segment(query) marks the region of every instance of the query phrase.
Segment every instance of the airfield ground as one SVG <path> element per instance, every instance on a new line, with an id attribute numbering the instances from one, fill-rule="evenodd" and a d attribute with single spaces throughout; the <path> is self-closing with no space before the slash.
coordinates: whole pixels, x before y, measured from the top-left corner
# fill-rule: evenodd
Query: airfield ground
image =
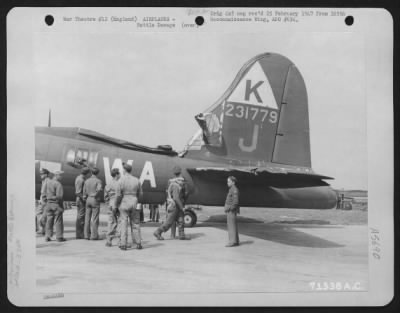
<path id="1" fill-rule="evenodd" d="M 100 217 L 100 232 L 102 240 L 97 241 L 75 240 L 75 209 L 64 212 L 64 221 L 66 242 L 45 242 L 43 237 L 37 236 L 37 246 L 36 271 L 38 292 L 46 293 L 63 292 L 64 294 L 84 292 L 101 293 L 156 293 L 177 292 L 181 293 L 218 292 L 286 292 L 311 291 L 311 283 L 332 283 L 350 284 L 360 290 L 368 290 L 368 257 L 367 212 L 359 210 L 348 211 L 334 210 L 309 210 L 242 208 L 239 220 L 239 233 L 241 246 L 232 248 L 224 248 L 227 238 L 225 215 L 222 207 L 204 207 L 198 211 L 198 223 L 195 227 L 185 229 L 191 241 L 169 240 L 169 232 L 163 235 L 167 240 L 157 241 L 152 234 L 159 224 L 152 222 L 142 223 L 143 250 L 129 249 L 125 252 L 118 249 L 116 239 L 112 248 L 105 247 L 105 238 L 107 217 L 103 212 Z M 144 218 L 148 220 L 148 210 Z"/>

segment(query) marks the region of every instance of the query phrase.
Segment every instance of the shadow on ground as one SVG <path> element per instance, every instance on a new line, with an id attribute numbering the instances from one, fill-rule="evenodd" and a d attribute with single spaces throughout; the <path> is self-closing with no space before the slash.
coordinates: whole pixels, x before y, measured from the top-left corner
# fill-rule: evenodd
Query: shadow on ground
<path id="1" fill-rule="evenodd" d="M 157 227 L 161 225 L 161 222 L 142 222 L 140 226 L 143 227 Z M 65 221 L 64 219 L 64 227 L 72 227 L 74 230 L 76 226 L 75 221 Z M 107 220 L 100 220 L 99 223 L 99 227 L 107 227 L 108 225 L 108 224 Z"/>
<path id="2" fill-rule="evenodd" d="M 322 248 L 336 248 L 345 246 L 316 236 L 305 233 L 296 229 L 301 227 L 308 228 L 333 228 L 332 226 L 317 221 L 316 225 L 312 225 L 304 223 L 297 224 L 291 223 L 265 223 L 262 221 L 256 219 L 238 216 L 238 224 L 239 234 L 240 234 L 292 246 Z M 195 227 L 213 227 L 226 230 L 226 215 L 213 215 L 209 219 L 198 225 Z M 334 226 L 334 228 L 342 228 L 339 226 Z"/>
<path id="3" fill-rule="evenodd" d="M 336 225 L 331 225 L 329 221 L 313 219 L 279 220 L 273 222 L 265 223 L 263 220 L 241 216 L 237 216 L 239 232 L 240 234 L 257 238 L 291 246 L 321 248 L 332 248 L 343 247 L 343 245 L 300 231 L 299 228 L 309 229 L 310 228 L 318 229 L 329 228 L 342 228 L 342 226 Z M 220 214 L 211 216 L 202 222 L 197 224 L 194 228 L 211 227 L 226 230 L 226 214 Z M 157 227 L 161 224 L 153 222 L 141 223 L 141 227 Z M 206 235 L 203 233 L 190 234 L 191 240 Z M 65 227 L 75 227 L 75 221 L 65 221 Z M 74 239 L 74 235 L 71 231 L 71 234 L 66 234 L 67 240 Z M 107 226 L 107 221 L 101 221 L 100 226 Z M 101 239 L 104 240 L 105 234 L 101 234 Z M 41 248 L 40 244 L 36 247 Z"/>

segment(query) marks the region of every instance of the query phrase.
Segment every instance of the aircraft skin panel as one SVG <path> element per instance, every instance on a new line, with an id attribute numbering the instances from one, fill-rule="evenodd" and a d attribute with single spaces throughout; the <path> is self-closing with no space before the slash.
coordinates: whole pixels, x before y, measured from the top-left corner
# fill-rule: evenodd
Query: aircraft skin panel
<path id="1" fill-rule="evenodd" d="M 227 167 L 223 165 L 220 167 L 206 167 L 188 168 L 187 170 L 193 175 L 199 175 L 203 173 L 219 175 L 223 173 L 229 173 L 229 175 L 239 175 L 243 178 L 248 178 L 253 181 L 257 181 L 257 179 L 262 179 L 266 178 L 270 179 L 274 177 L 281 179 L 286 177 L 290 177 L 290 179 L 296 176 L 300 178 L 311 180 L 316 180 L 333 179 L 330 177 L 326 176 L 315 173 L 311 168 L 305 167 L 289 167 L 286 165 L 271 163 L 269 165 L 261 167 L 245 167 L 231 166 Z"/>
<path id="2" fill-rule="evenodd" d="M 35 199 L 40 199 L 41 187 L 40 169 L 40 162 L 39 160 L 35 160 Z"/>
<path id="3" fill-rule="evenodd" d="M 281 188 L 269 186 L 268 183 L 260 184 L 248 184 L 239 181 L 238 186 L 240 193 L 240 205 L 244 207 L 263 207 L 284 208 L 333 209 L 336 205 L 336 194 L 329 185 L 325 184 L 320 186 L 300 186 L 289 188 L 282 186 Z M 227 190 L 226 183 L 226 179 L 222 180 L 214 180 L 209 177 L 203 176 L 193 177 L 197 192 L 191 195 L 188 200 L 188 204 L 192 203 L 213 206 L 222 206 L 225 201 Z"/>
<path id="4" fill-rule="evenodd" d="M 50 142 L 52 147 L 44 158 L 40 155 L 43 160 L 61 162 L 61 170 L 64 171 L 62 183 L 64 187 L 64 197 L 66 201 L 75 201 L 75 194 L 74 183 L 76 178 L 80 173 L 81 165 L 71 164 L 67 163 L 67 155 L 69 150 L 95 152 L 97 153 L 97 160 L 96 164 L 92 164 L 100 169 L 99 177 L 105 185 L 111 178 L 110 173 L 111 169 L 115 167 L 119 168 L 122 174 L 122 162 L 129 162 L 133 167 L 132 174 L 142 179 L 142 184 L 144 191 L 144 197 L 141 201 L 161 203 L 165 201 L 165 192 L 168 179 L 172 177 L 172 170 L 176 160 L 180 160 L 180 158 L 167 156 L 155 153 L 148 153 L 130 150 L 121 148 L 100 142 L 94 142 L 72 138 L 56 137 L 52 135 L 45 135 L 36 133 L 37 140 L 41 142 Z M 40 191 L 40 176 L 38 170 L 36 173 L 36 188 Z M 187 180 L 191 181 L 190 176 L 188 175 Z M 48 133 L 52 133 L 51 128 Z"/>
<path id="5" fill-rule="evenodd" d="M 273 54 L 269 57 L 261 58 L 259 62 L 264 72 L 264 74 L 268 79 L 270 85 L 275 96 L 276 101 L 279 107 L 282 100 L 286 78 L 287 76 L 288 68 L 293 64 L 290 60 L 283 56 L 275 54 Z"/>
<path id="6" fill-rule="evenodd" d="M 242 160 L 265 161 L 269 162 L 272 158 L 277 121 L 277 115 L 269 116 L 271 112 L 277 112 L 268 109 L 246 104 L 228 102 L 225 107 L 224 114 L 224 125 L 222 133 L 227 150 L 227 154 L 232 158 Z"/>
<path id="7" fill-rule="evenodd" d="M 285 91 L 283 96 L 274 152 L 273 158 L 273 162 L 284 164 L 306 166 L 311 167 L 310 143 L 309 132 L 309 125 L 308 104 L 307 93 L 304 81 L 300 73 L 296 67 L 292 65 L 289 70 L 285 85 Z"/>
<path id="8" fill-rule="evenodd" d="M 57 137 L 74 138 L 80 140 L 87 141 L 95 143 L 101 142 L 112 147 L 120 147 L 125 149 L 145 152 L 165 155 L 176 156 L 177 152 L 173 150 L 170 146 L 166 145 L 162 145 L 158 147 L 154 148 L 141 145 L 133 143 L 128 141 L 115 138 L 107 136 L 97 132 L 82 128 L 74 127 L 52 127 L 50 132 L 48 127 L 35 127 L 36 134 L 37 133 L 45 134 Z"/>
<path id="9" fill-rule="evenodd" d="M 241 79 L 236 86 L 232 89 L 232 93 L 228 96 L 224 108 L 224 113 L 222 127 L 222 136 L 227 149 L 227 158 L 251 160 L 255 162 L 271 162 L 274 148 L 275 138 L 279 117 L 279 109 L 288 67 L 292 63 L 282 55 L 270 54 L 261 58 L 256 62 L 250 65 L 248 70 L 243 75 Z"/>
<path id="10" fill-rule="evenodd" d="M 249 69 L 245 75 L 241 79 L 237 85 L 227 99 L 227 102 L 235 102 L 252 105 L 267 107 L 275 109 L 278 109 L 277 100 L 276 96 L 275 96 L 268 77 L 265 73 L 265 69 L 263 69 L 260 62 L 255 62 Z"/>
<path id="11" fill-rule="evenodd" d="M 36 186 L 35 191 L 36 196 L 39 195 L 40 196 L 41 185 L 39 172 L 41 168 L 40 165 L 40 160 L 46 160 L 48 152 L 49 142 L 46 137 L 46 135 L 35 133 L 35 174 L 36 172 L 35 178 L 35 182 Z"/>
<path id="12" fill-rule="evenodd" d="M 146 178 L 143 182 L 144 197 L 139 200 L 145 203 L 154 203 L 161 204 L 165 202 L 167 182 L 172 176 L 172 170 L 175 165 L 179 165 L 183 170 L 183 175 L 188 183 L 189 195 L 188 204 L 211 205 L 223 205 L 227 194 L 226 178 L 233 173 L 228 170 L 222 174 L 211 174 L 206 171 L 194 175 L 192 169 L 198 166 L 206 168 L 217 165 L 213 162 L 204 161 L 175 157 L 170 157 L 157 154 L 146 153 L 119 148 L 110 149 L 108 145 L 100 143 L 95 144 L 80 140 L 63 138 L 51 143 L 52 147 L 46 157 L 46 161 L 60 161 L 60 156 L 66 152 L 70 147 L 85 148 L 99 153 L 96 166 L 100 169 L 99 177 L 103 182 L 107 182 L 105 172 L 115 166 L 119 167 L 122 161 L 132 161 L 134 176 Z M 310 181 L 298 179 L 283 179 L 279 178 L 267 180 L 261 176 L 258 181 L 238 176 L 239 180 L 239 187 L 241 191 L 241 206 L 280 207 L 307 207 L 307 203 L 311 203 L 309 208 L 329 208 L 336 200 L 336 196 L 331 188 L 321 180 Z M 75 201 L 74 181 L 81 169 L 70 166 L 63 158 L 61 169 L 65 172 L 62 181 L 65 193 L 64 201 Z M 41 136 L 40 140 L 47 141 L 46 136 Z M 40 191 L 40 179 L 37 187 Z M 219 167 L 226 166 L 220 162 Z M 152 165 L 146 168 L 145 163 Z M 108 163 L 103 161 L 108 159 Z"/>

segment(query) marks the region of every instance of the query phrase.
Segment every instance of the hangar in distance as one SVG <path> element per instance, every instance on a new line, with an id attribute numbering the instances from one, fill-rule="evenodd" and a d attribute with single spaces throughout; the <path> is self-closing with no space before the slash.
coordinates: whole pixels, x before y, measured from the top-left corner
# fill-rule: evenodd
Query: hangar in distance
<path id="1" fill-rule="evenodd" d="M 243 65 L 229 87 L 217 101 L 209 108 L 195 117 L 200 127 L 199 131 L 191 138 L 182 152 L 178 153 L 169 146 L 160 146 L 153 148 L 114 138 L 86 129 L 74 127 L 35 127 L 36 195 L 37 199 L 40 191 L 40 181 L 39 170 L 44 167 L 52 171 L 60 169 L 65 172 L 63 179 L 65 201 L 75 201 L 74 182 L 84 164 L 100 169 L 100 179 L 106 183 L 111 180 L 110 169 L 117 167 L 122 171 L 122 162 L 127 162 L 133 165 L 133 175 L 139 177 L 143 187 L 143 198 L 138 200 L 143 203 L 162 204 L 166 199 L 166 186 L 175 165 L 179 165 L 188 184 L 189 192 L 188 204 L 215 206 L 223 206 L 227 191 L 226 180 L 229 175 L 237 176 L 240 193 L 240 206 L 252 207 L 330 209 L 336 206 L 336 193 L 325 180 L 332 178 L 313 172 L 311 165 L 308 106 L 306 86 L 298 69 L 287 57 L 273 53 L 265 53 L 255 56 Z M 195 224 L 196 220 L 195 211 L 188 209 L 185 213 L 186 223 Z"/>

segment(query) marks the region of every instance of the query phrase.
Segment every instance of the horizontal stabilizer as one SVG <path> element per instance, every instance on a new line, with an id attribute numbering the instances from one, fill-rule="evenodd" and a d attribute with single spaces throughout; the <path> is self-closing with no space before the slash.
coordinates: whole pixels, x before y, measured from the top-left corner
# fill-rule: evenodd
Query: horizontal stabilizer
<path id="1" fill-rule="evenodd" d="M 316 173 L 310 168 L 298 167 L 288 167 L 266 166 L 264 167 L 207 167 L 189 168 L 188 170 L 190 174 L 203 173 L 209 174 L 216 173 L 227 173 L 228 175 L 249 176 L 259 176 L 260 178 L 264 176 L 266 177 L 286 175 L 293 175 L 307 177 L 313 179 L 317 179 L 321 180 L 328 179 L 334 179 L 327 176 L 320 175 Z"/>

